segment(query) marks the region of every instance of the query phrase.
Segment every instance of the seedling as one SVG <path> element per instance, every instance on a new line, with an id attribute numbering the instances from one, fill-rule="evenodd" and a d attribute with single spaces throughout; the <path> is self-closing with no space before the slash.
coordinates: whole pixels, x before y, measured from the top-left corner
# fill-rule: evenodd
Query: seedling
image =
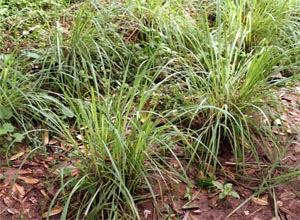
<path id="1" fill-rule="evenodd" d="M 228 196 L 233 196 L 231 197 L 237 198 L 239 199 L 240 197 L 238 193 L 234 190 L 232 188 L 232 184 L 230 183 L 223 184 L 217 181 L 212 181 L 212 184 L 221 191 L 219 195 L 220 200 L 221 199 L 225 199 Z"/>
<path id="2" fill-rule="evenodd" d="M 8 141 L 12 141 L 13 139 L 17 142 L 21 142 L 22 141 L 24 137 L 22 134 L 14 132 L 15 128 L 11 123 L 2 123 L 4 124 L 0 124 L 0 138 L 3 137 Z M 6 108 L 1 105 L 0 106 L 0 119 L 10 119 L 12 116 L 12 111 L 8 108 Z"/>

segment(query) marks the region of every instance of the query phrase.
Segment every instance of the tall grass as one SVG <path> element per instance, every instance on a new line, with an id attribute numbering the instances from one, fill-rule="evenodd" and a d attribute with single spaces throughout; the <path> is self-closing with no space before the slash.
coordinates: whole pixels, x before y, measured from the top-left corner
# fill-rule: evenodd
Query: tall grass
<path id="1" fill-rule="evenodd" d="M 162 149 L 172 152 L 177 143 L 180 139 L 177 132 L 169 133 L 173 130 L 170 124 L 158 126 L 161 118 L 153 112 L 153 108 L 147 109 L 145 107 L 154 90 L 152 81 L 144 81 L 146 74 L 143 70 L 137 73 L 132 87 L 128 87 L 125 83 L 127 74 L 125 71 L 123 82 L 117 93 L 113 94 L 108 90 L 105 96 L 95 91 L 94 87 L 90 87 L 90 99 L 82 100 L 77 98 L 69 91 L 65 90 L 65 96 L 71 109 L 75 115 L 76 121 L 73 129 L 80 132 L 82 145 L 78 145 L 76 138 L 70 135 L 68 140 L 74 144 L 74 151 L 70 152 L 77 161 L 73 165 L 79 171 L 79 177 L 64 179 L 68 176 L 67 167 L 61 170 L 62 187 L 59 193 L 65 194 L 66 201 L 62 218 L 89 219 L 93 218 L 116 219 L 139 219 L 139 213 L 136 207 L 134 194 L 137 189 L 141 189 L 141 184 L 146 184 L 151 192 L 151 186 L 148 172 L 152 170 L 160 173 L 167 164 L 163 156 L 158 154 Z M 71 186 L 72 192 L 68 193 L 64 191 Z M 72 213 L 73 207 L 77 207 L 77 213 Z M 183 175 L 185 175 L 184 169 L 182 168 Z"/>

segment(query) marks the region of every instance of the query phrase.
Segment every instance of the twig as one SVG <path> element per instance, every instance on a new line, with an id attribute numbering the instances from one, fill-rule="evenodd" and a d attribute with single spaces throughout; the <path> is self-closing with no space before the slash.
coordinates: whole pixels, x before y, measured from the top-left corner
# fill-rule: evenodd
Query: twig
<path id="1" fill-rule="evenodd" d="M 189 216 L 190 212 L 189 209 L 188 211 L 186 211 L 184 216 L 182 220 L 187 220 Z"/>
<path id="2" fill-rule="evenodd" d="M 0 214 L 4 213 L 8 208 L 7 207 L 1 211 Z"/>

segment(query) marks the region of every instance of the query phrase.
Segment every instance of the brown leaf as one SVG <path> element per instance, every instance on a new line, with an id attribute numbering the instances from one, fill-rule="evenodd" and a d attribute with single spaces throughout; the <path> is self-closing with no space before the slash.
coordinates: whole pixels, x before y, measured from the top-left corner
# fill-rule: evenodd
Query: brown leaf
<path id="1" fill-rule="evenodd" d="M 28 169 L 24 170 L 19 170 L 18 174 L 21 175 L 32 174 L 33 173 L 32 170 Z"/>
<path id="2" fill-rule="evenodd" d="M 46 192 L 44 191 L 46 190 L 41 189 L 40 191 L 43 196 L 48 200 L 50 200 L 50 199 Z"/>
<path id="3" fill-rule="evenodd" d="M 50 216 L 48 217 L 56 215 L 62 212 L 63 208 L 62 207 L 58 207 L 54 209 L 49 212 L 48 211 L 43 213 L 42 216 L 42 218 L 48 218 L 46 217 Z"/>
<path id="4" fill-rule="evenodd" d="M 9 213 L 13 215 L 16 215 L 14 214 L 18 215 L 21 213 L 16 209 L 12 208 L 8 208 L 7 211 Z"/>
<path id="5" fill-rule="evenodd" d="M 50 166 L 44 161 L 42 163 L 45 168 L 48 169 L 49 169 Z"/>
<path id="6" fill-rule="evenodd" d="M 284 207 L 279 207 L 279 209 L 283 212 L 284 212 L 294 218 L 291 219 L 298 219 L 299 216 L 288 209 Z"/>
<path id="7" fill-rule="evenodd" d="M 252 201 L 257 204 L 260 205 L 264 206 L 268 205 L 268 201 L 264 200 L 266 199 L 262 199 L 255 197 L 251 199 L 253 200 Z"/>
<path id="8" fill-rule="evenodd" d="M 296 195 L 294 192 L 290 191 L 286 191 L 286 192 L 281 193 L 279 197 L 282 201 L 285 201 L 293 199 L 297 196 Z"/>
<path id="9" fill-rule="evenodd" d="M 0 184 L 0 189 L 4 189 L 8 188 L 9 184 L 10 183 L 3 183 L 5 184 Z"/>
<path id="10" fill-rule="evenodd" d="M 55 159 L 51 156 L 44 158 L 43 161 L 50 162 L 51 162 Z"/>
<path id="11" fill-rule="evenodd" d="M 16 160 L 17 159 L 24 155 L 26 153 L 23 151 L 21 151 L 16 154 L 10 157 L 10 161 Z"/>
<path id="12" fill-rule="evenodd" d="M 44 133 L 43 142 L 44 145 L 47 145 L 49 142 L 49 132 L 47 129 Z"/>
<path id="13" fill-rule="evenodd" d="M 13 185 L 12 192 L 13 194 L 19 198 L 24 198 L 24 197 L 26 193 L 24 187 L 16 183 Z"/>
<path id="14" fill-rule="evenodd" d="M 246 173 L 249 175 L 250 175 L 254 174 L 257 170 L 258 169 L 251 168 L 247 170 L 246 169 Z"/>
<path id="15" fill-rule="evenodd" d="M 204 179 L 205 177 L 205 176 L 202 170 L 199 170 L 197 174 L 197 178 L 200 179 Z"/>
<path id="16" fill-rule="evenodd" d="M 71 176 L 75 177 L 76 175 L 76 177 L 79 176 L 79 170 L 77 168 L 73 168 L 71 171 Z"/>
<path id="17" fill-rule="evenodd" d="M 31 178 L 22 176 L 18 176 L 18 179 L 23 180 L 25 183 L 30 184 L 35 184 L 39 183 L 39 179 Z"/>
<path id="18" fill-rule="evenodd" d="M 48 143 L 49 145 L 53 145 L 58 144 L 58 141 L 54 139 L 50 139 Z"/>
<path id="19" fill-rule="evenodd" d="M 11 198 L 11 197 L 6 196 L 6 197 L 3 198 L 3 200 L 4 204 L 8 207 L 12 206 L 14 202 Z"/>
<path id="20" fill-rule="evenodd" d="M 60 143 L 60 145 L 62 149 L 66 149 L 66 145 L 64 143 Z"/>
<path id="21" fill-rule="evenodd" d="M 272 129 L 273 133 L 277 135 L 285 136 L 285 133 L 280 131 L 275 130 L 277 129 Z"/>

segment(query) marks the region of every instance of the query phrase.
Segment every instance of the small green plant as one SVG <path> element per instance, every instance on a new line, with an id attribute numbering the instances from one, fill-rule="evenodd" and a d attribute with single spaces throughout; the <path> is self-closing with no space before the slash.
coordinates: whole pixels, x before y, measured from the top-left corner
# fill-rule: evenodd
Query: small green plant
<path id="1" fill-rule="evenodd" d="M 24 136 L 22 134 L 15 132 L 15 127 L 10 123 L 5 123 L 1 125 L 0 126 L 0 141 L 3 136 L 6 140 L 6 141 L 10 141 L 21 142 L 24 138 Z"/>
<path id="2" fill-rule="evenodd" d="M 213 186 L 214 186 L 218 189 L 220 190 L 219 198 L 222 199 L 224 199 L 228 197 L 229 196 L 233 196 L 231 197 L 237 198 L 239 199 L 240 197 L 238 193 L 234 190 L 233 191 L 232 184 L 230 183 L 223 184 L 217 181 L 212 181 Z"/>
<path id="3" fill-rule="evenodd" d="M 7 122 L 0 124 L 0 139 L 1 141 L 3 137 L 6 141 L 11 141 L 13 140 L 17 142 L 21 142 L 22 141 L 24 137 L 22 134 L 15 132 L 15 128 L 11 123 Z M 9 108 L 3 107 L 0 103 L 0 120 L 6 120 L 10 119 L 13 115 L 11 109 Z"/>
<path id="4" fill-rule="evenodd" d="M 0 104 L 0 119 L 2 120 L 9 119 L 11 118 L 13 114 L 10 108 L 7 108 L 3 106 Z"/>

